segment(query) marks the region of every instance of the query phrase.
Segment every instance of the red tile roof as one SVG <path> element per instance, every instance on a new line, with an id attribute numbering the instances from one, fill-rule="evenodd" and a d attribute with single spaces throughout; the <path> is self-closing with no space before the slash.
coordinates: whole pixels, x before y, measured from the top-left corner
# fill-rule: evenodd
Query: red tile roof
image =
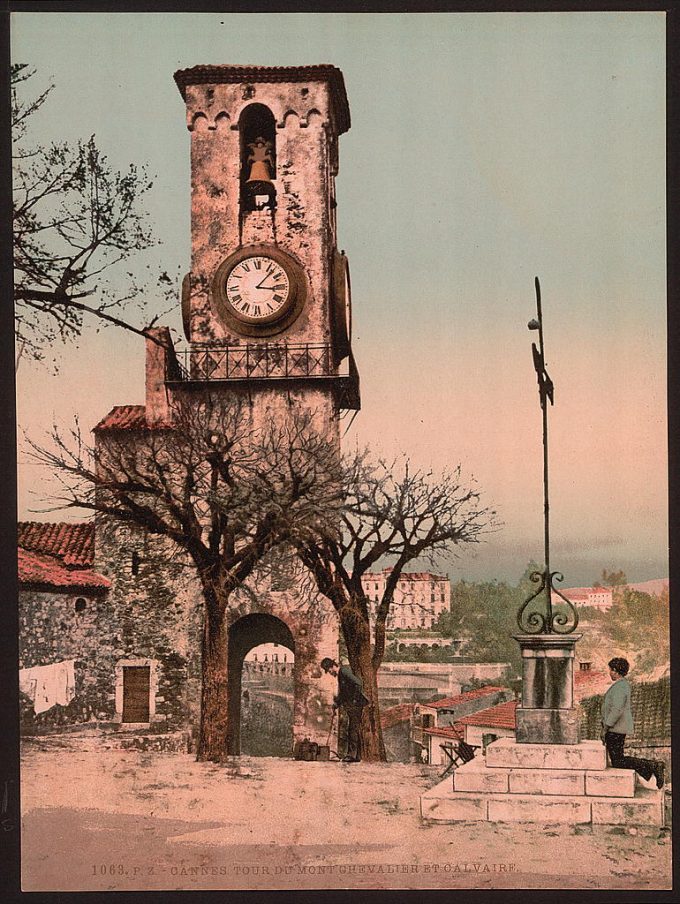
<path id="1" fill-rule="evenodd" d="M 34 522 L 18 522 L 18 546 L 26 550 L 57 557 L 67 566 L 80 567 L 92 566 L 94 559 L 94 522 L 69 523 L 61 522 L 52 523 Z"/>
<path id="2" fill-rule="evenodd" d="M 511 700 L 463 717 L 457 720 L 457 725 L 472 725 L 486 727 L 492 727 L 514 729 L 516 728 L 516 711 L 519 701 Z"/>
<path id="3" fill-rule="evenodd" d="M 593 669 L 584 669 L 586 670 L 577 669 L 574 673 L 574 683 L 591 683 L 600 681 L 603 678 L 607 678 L 608 682 L 610 682 L 609 674 L 602 671 Z"/>
<path id="4" fill-rule="evenodd" d="M 103 593 L 112 585 L 106 578 L 87 568 L 75 569 L 68 569 L 59 558 L 18 548 L 18 573 L 20 586 L 24 589 L 50 589 L 78 591 L 90 593 Z"/>
<path id="5" fill-rule="evenodd" d="M 93 432 L 103 430 L 124 430 L 145 429 L 148 427 L 146 419 L 146 410 L 144 405 L 123 405 L 114 407 L 93 429 Z"/>
<path id="6" fill-rule="evenodd" d="M 569 599 L 586 599 L 592 594 L 611 594 L 613 588 L 596 585 L 592 587 L 583 587 L 561 588 L 558 591 L 563 594 Z M 557 596 L 556 591 L 553 591 L 553 596 Z"/>
<path id="7" fill-rule="evenodd" d="M 611 684 L 611 680 L 608 674 L 602 671 L 596 670 L 580 670 L 574 671 L 574 694 L 577 702 L 589 696 L 593 696 L 605 692 Z"/>
<path id="8" fill-rule="evenodd" d="M 431 735 L 439 737 L 451 738 L 457 740 L 464 740 L 462 731 L 454 726 L 443 726 L 423 729 L 425 733 Z"/>
<path id="9" fill-rule="evenodd" d="M 406 703 L 388 708 L 381 712 L 381 725 L 383 730 L 390 728 L 399 723 L 409 720 L 413 714 L 414 704 Z"/>
<path id="10" fill-rule="evenodd" d="M 455 707 L 476 699 L 501 691 L 506 691 L 510 689 L 497 686 L 485 686 L 453 696 L 422 705 L 436 709 L 447 709 Z"/>

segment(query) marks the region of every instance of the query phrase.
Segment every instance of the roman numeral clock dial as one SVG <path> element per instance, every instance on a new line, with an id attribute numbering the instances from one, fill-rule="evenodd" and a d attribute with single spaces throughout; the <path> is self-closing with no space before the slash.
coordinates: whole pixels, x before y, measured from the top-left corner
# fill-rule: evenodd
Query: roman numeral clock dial
<path id="1" fill-rule="evenodd" d="M 217 270 L 213 284 L 213 298 L 222 318 L 230 328 L 246 335 L 270 335 L 280 332 L 292 323 L 300 312 L 304 303 L 304 279 L 300 266 L 288 255 L 277 248 L 261 250 L 252 247 L 240 251 L 226 259 Z"/>

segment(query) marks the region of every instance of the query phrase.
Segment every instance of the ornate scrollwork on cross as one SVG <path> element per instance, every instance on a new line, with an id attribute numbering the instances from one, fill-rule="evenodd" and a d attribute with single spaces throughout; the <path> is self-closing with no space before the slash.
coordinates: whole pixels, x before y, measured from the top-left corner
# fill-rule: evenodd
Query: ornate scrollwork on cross
<path id="1" fill-rule="evenodd" d="M 530 576 L 531 583 L 537 583 L 538 587 L 526 600 L 519 610 L 517 616 L 517 622 L 521 631 L 527 634 L 569 634 L 574 632 L 579 622 L 578 612 L 572 603 L 554 586 L 553 581 L 563 582 L 564 576 L 559 572 L 533 571 Z M 567 611 L 559 610 L 553 610 L 552 597 L 554 591 L 567 606 Z M 534 610 L 529 609 L 530 604 L 544 593 L 545 605 L 544 611 Z"/>

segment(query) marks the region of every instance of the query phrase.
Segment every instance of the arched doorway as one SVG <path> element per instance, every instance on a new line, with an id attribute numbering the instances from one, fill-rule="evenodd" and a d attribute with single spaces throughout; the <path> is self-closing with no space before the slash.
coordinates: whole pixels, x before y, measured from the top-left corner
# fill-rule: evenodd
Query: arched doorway
<path id="1" fill-rule="evenodd" d="M 276 727 L 276 735 L 271 744 L 255 744 L 249 727 L 248 739 L 252 750 L 242 750 L 242 714 L 243 672 L 245 656 L 253 649 L 265 644 L 275 644 L 295 654 L 295 644 L 291 631 L 283 621 L 271 615 L 263 613 L 254 613 L 240 618 L 230 626 L 228 638 L 228 678 L 229 712 L 227 740 L 228 754 L 233 755 L 250 752 L 256 755 L 291 755 L 293 743 L 292 724 L 292 699 L 290 707 L 282 706 L 274 701 L 270 706 L 271 712 L 267 717 L 266 706 L 261 702 L 255 709 L 248 700 L 248 715 L 250 720 L 257 719 L 261 724 L 261 731 L 272 735 Z M 280 684 L 287 676 L 276 675 L 276 679 Z M 289 679 L 292 687 L 293 675 Z"/>

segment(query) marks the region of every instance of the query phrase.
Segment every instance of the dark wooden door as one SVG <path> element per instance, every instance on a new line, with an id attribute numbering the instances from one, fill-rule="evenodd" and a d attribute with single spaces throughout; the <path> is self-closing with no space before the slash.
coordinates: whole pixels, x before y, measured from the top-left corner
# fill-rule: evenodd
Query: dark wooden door
<path id="1" fill-rule="evenodd" d="M 149 722 L 150 666 L 129 666 L 123 668 L 123 712 L 122 721 L 134 723 L 138 722 L 143 723 Z"/>

